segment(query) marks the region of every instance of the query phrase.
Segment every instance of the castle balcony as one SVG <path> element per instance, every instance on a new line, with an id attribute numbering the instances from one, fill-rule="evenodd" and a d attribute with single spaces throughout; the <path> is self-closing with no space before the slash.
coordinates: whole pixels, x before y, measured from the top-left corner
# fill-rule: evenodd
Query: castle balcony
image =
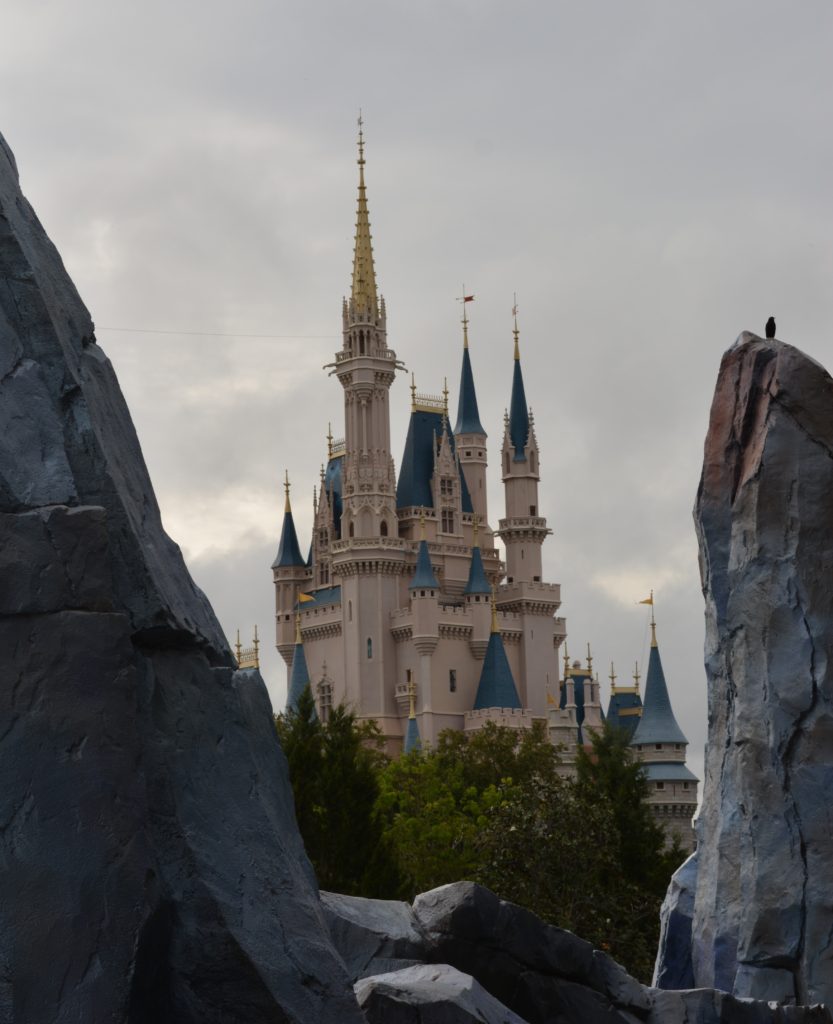
<path id="1" fill-rule="evenodd" d="M 523 516 L 521 517 L 512 517 L 499 520 L 499 527 L 497 532 L 501 533 L 505 531 L 520 530 L 526 531 L 532 529 L 550 532 L 547 527 L 547 522 L 545 517 L 531 516 Z"/>
<path id="2" fill-rule="evenodd" d="M 383 549 L 389 551 L 404 551 L 411 548 L 409 542 L 397 537 L 379 537 L 365 538 L 351 538 L 335 541 L 331 546 L 331 551 L 333 555 L 355 551 L 364 551 L 372 549 Z"/>
<path id="3" fill-rule="evenodd" d="M 535 717 L 530 709 L 502 708 L 485 708 L 478 710 L 467 711 L 464 716 L 464 732 L 469 733 L 478 731 L 484 727 L 487 722 L 493 722 L 499 725 L 517 729 L 531 729 Z"/>
<path id="4" fill-rule="evenodd" d="M 352 352 L 341 350 L 336 353 L 334 364 L 328 364 L 324 368 L 328 368 L 333 365 L 337 365 L 350 360 L 365 360 L 370 359 L 387 361 L 395 367 L 398 362 L 394 351 L 388 348 L 382 349 L 375 349 L 369 352 L 358 355 Z"/>

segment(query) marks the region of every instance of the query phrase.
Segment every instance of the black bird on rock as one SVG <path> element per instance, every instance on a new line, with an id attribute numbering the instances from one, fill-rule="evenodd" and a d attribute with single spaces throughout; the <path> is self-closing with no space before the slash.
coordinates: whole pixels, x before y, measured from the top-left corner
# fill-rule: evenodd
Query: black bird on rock
<path id="1" fill-rule="evenodd" d="M 765 329 L 766 338 L 770 339 L 775 338 L 776 326 L 774 317 L 770 316 L 766 324 Z"/>

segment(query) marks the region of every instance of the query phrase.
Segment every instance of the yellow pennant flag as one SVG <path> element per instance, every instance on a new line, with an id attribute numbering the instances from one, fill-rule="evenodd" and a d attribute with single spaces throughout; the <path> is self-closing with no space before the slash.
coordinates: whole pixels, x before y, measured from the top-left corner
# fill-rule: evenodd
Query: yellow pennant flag
<path id="1" fill-rule="evenodd" d="M 299 592 L 298 601 L 300 603 L 315 601 L 315 597 L 311 595 L 301 592 Z"/>
<path id="2" fill-rule="evenodd" d="M 640 604 L 645 604 L 653 606 L 654 601 L 653 600 L 653 595 L 649 596 L 649 597 L 638 602 Z"/>

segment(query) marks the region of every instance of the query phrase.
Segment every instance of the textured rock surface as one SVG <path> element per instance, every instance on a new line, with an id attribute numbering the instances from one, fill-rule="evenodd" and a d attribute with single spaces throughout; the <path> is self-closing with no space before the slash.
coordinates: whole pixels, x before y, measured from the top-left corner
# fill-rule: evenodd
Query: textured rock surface
<path id="1" fill-rule="evenodd" d="M 653 982 L 656 987 L 664 989 L 688 989 L 694 987 L 694 977 L 691 956 L 691 940 L 698 857 L 695 851 L 674 874 L 661 909 L 661 928 L 658 954 Z"/>
<path id="2" fill-rule="evenodd" d="M 833 529 L 833 380 L 821 366 L 789 345 L 743 333 L 722 360 L 706 442 L 703 472 L 695 510 L 706 611 L 706 664 L 709 704 L 709 731 L 693 919 L 692 963 L 696 985 L 721 988 L 741 996 L 833 1004 L 833 823 L 829 806 L 833 783 Z"/>
<path id="3" fill-rule="evenodd" d="M 413 967 L 368 978 L 357 983 L 354 989 L 369 1024 L 527 1024 L 524 1020 L 500 1003 L 472 978 L 447 965 L 414 966 Z"/>
<path id="4" fill-rule="evenodd" d="M 775 1007 L 763 1002 L 743 1001 L 714 990 L 662 991 L 642 986 L 611 959 L 571 933 L 542 923 L 535 915 L 468 881 L 445 886 L 417 897 L 412 908 L 402 903 L 324 895 L 327 918 L 336 947 L 354 970 L 362 963 L 355 988 L 370 1021 L 394 1022 L 446 1021 L 492 1019 L 441 1014 L 470 1013 L 472 1006 L 438 988 L 434 997 L 423 982 L 432 975 L 411 968 L 374 975 L 369 973 L 384 956 L 404 956 L 438 967 L 449 964 L 454 991 L 476 991 L 468 982 L 461 988 L 460 976 L 474 980 L 506 1010 L 527 1024 L 724 1024 L 831 1024 L 833 1019 L 826 1009 L 817 1007 Z M 386 942 L 384 928 L 391 928 Z"/>
<path id="5" fill-rule="evenodd" d="M 312 873 L 295 826 L 292 799 L 263 681 L 255 672 L 236 672 L 214 614 L 188 575 L 178 549 L 165 534 L 133 427 L 110 364 L 95 342 L 92 322 L 45 233 L 19 190 L 13 157 L 0 136 L 0 1021 L 31 1022 L 346 1022 L 362 1020 L 345 971 L 326 933 Z"/>

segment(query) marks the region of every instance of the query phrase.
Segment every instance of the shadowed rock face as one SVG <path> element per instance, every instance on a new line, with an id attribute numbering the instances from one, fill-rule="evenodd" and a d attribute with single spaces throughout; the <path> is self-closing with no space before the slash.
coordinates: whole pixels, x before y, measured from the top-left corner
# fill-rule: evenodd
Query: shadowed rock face
<path id="1" fill-rule="evenodd" d="M 166 536 L 132 423 L 110 364 L 95 342 L 92 321 L 19 186 L 13 157 L 0 135 L 0 1020 L 21 1024 L 71 1021 L 156 1022 L 357 1022 L 362 1020 L 345 971 L 323 925 L 315 881 L 296 828 L 286 766 L 272 723 L 270 704 L 258 672 L 237 671 L 208 602 L 189 577 L 177 546 Z"/>
<path id="2" fill-rule="evenodd" d="M 709 732 L 692 923 L 691 966 L 695 983 L 757 998 L 833 1004 L 833 824 L 830 809 L 833 786 L 833 585 L 833 380 L 822 367 L 791 346 L 744 333 L 722 359 L 706 442 L 703 472 L 695 510 L 706 611 L 706 667 L 708 682 Z M 657 972 L 660 979 L 667 950 L 661 950 Z"/>

